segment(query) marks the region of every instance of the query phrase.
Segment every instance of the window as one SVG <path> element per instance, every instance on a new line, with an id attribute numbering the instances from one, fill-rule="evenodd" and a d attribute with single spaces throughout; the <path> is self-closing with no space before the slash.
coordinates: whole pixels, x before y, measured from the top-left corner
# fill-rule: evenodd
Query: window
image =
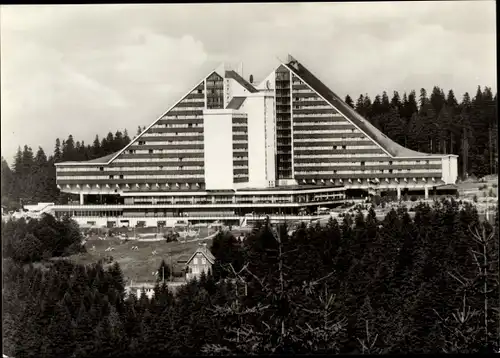
<path id="1" fill-rule="evenodd" d="M 193 259 L 193 264 L 196 265 L 198 264 L 198 259 L 196 258 Z"/>
<path id="2" fill-rule="evenodd" d="M 426 160 L 426 164 L 429 164 L 429 162 L 430 161 Z"/>
<path id="3" fill-rule="evenodd" d="M 192 127 L 192 123 L 189 123 L 188 126 L 190 129 Z"/>
<path id="4" fill-rule="evenodd" d="M 113 179 L 115 177 L 113 175 L 109 175 L 109 179 Z"/>
<path id="5" fill-rule="evenodd" d="M 139 145 L 143 145 L 144 143 L 144 141 L 139 141 L 138 143 Z"/>
<path id="6" fill-rule="evenodd" d="M 389 165 L 392 165 L 393 162 L 391 161 L 389 161 Z"/>
<path id="7" fill-rule="evenodd" d="M 134 150 L 129 150 L 129 154 L 133 154 L 134 152 Z"/>
<path id="8" fill-rule="evenodd" d="M 361 161 L 361 166 L 365 166 L 365 162 L 363 161 Z"/>
<path id="9" fill-rule="evenodd" d="M 206 260 L 207 259 L 203 258 L 201 260 L 202 265 L 205 265 L 206 264 Z"/>
<path id="10" fill-rule="evenodd" d="M 201 94 L 203 90 L 202 89 L 198 89 L 198 94 Z"/>
<path id="11" fill-rule="evenodd" d="M 389 173 L 393 173 L 393 169 L 389 169 Z"/>
<path id="12" fill-rule="evenodd" d="M 342 149 L 346 149 L 346 145 L 344 145 L 343 144 Z"/>
<path id="13" fill-rule="evenodd" d="M 123 179 L 124 177 L 124 175 L 119 175 L 119 179 Z"/>
<path id="14" fill-rule="evenodd" d="M 149 151 L 149 154 L 153 154 L 153 150 L 151 148 Z"/>
<path id="15" fill-rule="evenodd" d="M 98 170 L 103 171 L 104 170 L 103 167 L 99 167 L 101 168 Z"/>

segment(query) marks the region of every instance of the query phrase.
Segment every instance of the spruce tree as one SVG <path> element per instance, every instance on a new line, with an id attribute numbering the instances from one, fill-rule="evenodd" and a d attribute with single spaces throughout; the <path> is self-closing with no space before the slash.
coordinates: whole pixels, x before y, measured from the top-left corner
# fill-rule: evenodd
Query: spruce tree
<path id="1" fill-rule="evenodd" d="M 426 106 L 429 100 L 427 96 L 427 92 L 424 87 L 420 89 L 419 106 L 420 110 Z"/>
<path id="2" fill-rule="evenodd" d="M 346 95 L 345 99 L 345 103 L 349 105 L 352 108 L 354 108 L 354 103 L 352 99 L 349 95 Z"/>
<path id="3" fill-rule="evenodd" d="M 383 91 L 382 97 L 381 102 L 382 100 L 381 110 L 382 108 L 382 113 L 386 113 L 389 112 L 390 108 L 390 103 L 388 95 L 386 91 Z"/>

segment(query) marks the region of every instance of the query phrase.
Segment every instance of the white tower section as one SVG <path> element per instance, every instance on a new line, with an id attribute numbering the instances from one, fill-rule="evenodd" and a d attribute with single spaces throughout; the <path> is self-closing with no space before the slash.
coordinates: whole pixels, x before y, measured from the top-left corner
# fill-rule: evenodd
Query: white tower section
<path id="1" fill-rule="evenodd" d="M 253 188 L 266 188 L 274 185 L 276 179 L 275 166 L 275 126 L 274 103 L 274 94 L 271 92 L 261 92 L 249 94 L 241 108 L 248 116 L 248 156 L 249 178 L 248 187 Z"/>
<path id="2" fill-rule="evenodd" d="M 207 190 L 225 190 L 233 188 L 233 150 L 232 127 L 232 111 L 221 109 L 217 110 L 213 109 L 204 111 L 204 158 L 205 184 Z"/>

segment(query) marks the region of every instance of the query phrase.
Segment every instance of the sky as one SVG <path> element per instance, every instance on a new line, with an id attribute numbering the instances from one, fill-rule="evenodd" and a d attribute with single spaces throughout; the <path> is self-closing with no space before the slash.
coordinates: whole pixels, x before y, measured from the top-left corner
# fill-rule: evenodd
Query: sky
<path id="1" fill-rule="evenodd" d="M 368 94 L 371 98 L 385 90 L 391 95 L 394 90 L 401 92 L 426 88 L 429 93 L 436 84 L 447 92 L 451 87 L 459 99 L 467 91 L 473 95 L 478 85 L 491 87 L 496 94 L 496 42 L 495 1 L 466 1 L 402 2 L 307 3 L 98 5 L 58 5 L 0 6 L 1 129 L 1 154 L 11 164 L 18 146 L 29 145 L 35 153 L 40 145 L 48 155 L 52 153 L 56 138 L 66 139 L 70 133 L 76 139 L 90 145 L 97 133 L 100 137 L 126 128 L 131 136 L 135 135 L 138 125 L 148 126 L 223 61 L 236 68 L 242 61 L 245 78 L 253 74 L 256 81 L 264 78 L 291 54 L 340 96 L 350 95 L 355 99 L 361 94 Z"/>

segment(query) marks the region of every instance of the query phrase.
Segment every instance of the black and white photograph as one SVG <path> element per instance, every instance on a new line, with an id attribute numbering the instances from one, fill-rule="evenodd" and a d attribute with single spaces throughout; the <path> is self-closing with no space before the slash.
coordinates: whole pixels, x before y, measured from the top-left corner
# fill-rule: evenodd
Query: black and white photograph
<path id="1" fill-rule="evenodd" d="M 437 1 L 306 2 L 0 5 L 2 318 L 2 358 L 279 355 L 347 355 L 500 353 L 500 320 L 498 186 L 498 134 L 496 1 Z"/>

